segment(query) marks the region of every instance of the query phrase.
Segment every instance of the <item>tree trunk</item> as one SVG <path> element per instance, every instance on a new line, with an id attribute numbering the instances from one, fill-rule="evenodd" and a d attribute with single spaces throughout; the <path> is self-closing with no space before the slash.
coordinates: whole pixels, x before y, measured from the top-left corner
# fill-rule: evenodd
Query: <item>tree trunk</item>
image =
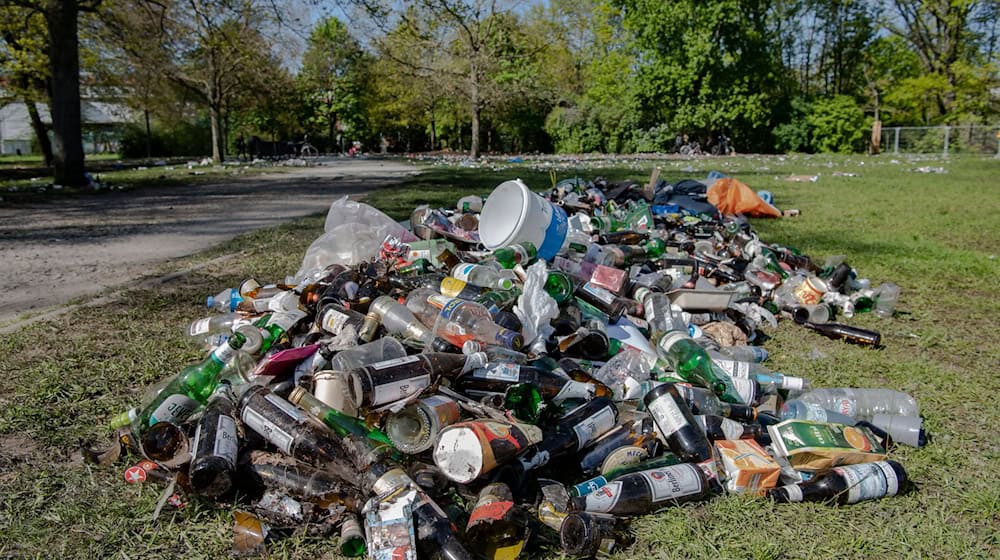
<path id="1" fill-rule="evenodd" d="M 152 158 L 152 140 L 151 136 L 150 115 L 148 109 L 144 109 L 145 130 L 146 150 L 146 158 Z"/>
<path id="2" fill-rule="evenodd" d="M 210 116 L 212 143 L 212 159 L 214 163 L 222 163 L 222 158 L 224 151 L 222 144 L 223 140 L 221 128 L 221 109 L 217 104 L 213 103 L 210 107 Z"/>
<path id="3" fill-rule="evenodd" d="M 51 73 L 50 106 L 53 134 L 53 149 L 54 183 L 66 186 L 80 186 L 86 183 L 84 176 L 84 154 L 82 146 L 82 133 L 79 77 L 78 6 L 76 0 L 48 0 L 45 14 L 48 28 L 50 69 Z"/>
<path id="4" fill-rule="evenodd" d="M 53 155 L 52 144 L 48 136 L 47 130 L 40 116 L 35 102 L 31 100 L 25 99 L 25 103 L 33 131 L 34 132 L 43 156 L 44 166 L 49 167 L 53 165 Z"/>
<path id="5" fill-rule="evenodd" d="M 470 73 L 470 83 L 471 117 L 472 121 L 471 126 L 471 134 L 470 157 L 475 160 L 479 155 L 480 145 L 479 137 L 480 131 L 480 114 L 481 110 L 480 97 L 480 91 L 477 70 L 475 64 L 473 64 Z"/>

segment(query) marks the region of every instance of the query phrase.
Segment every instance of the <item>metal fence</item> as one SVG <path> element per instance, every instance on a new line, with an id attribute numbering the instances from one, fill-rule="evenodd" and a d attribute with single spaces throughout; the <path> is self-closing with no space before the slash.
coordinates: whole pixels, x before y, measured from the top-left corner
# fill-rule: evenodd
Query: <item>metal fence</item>
<path id="1" fill-rule="evenodd" d="M 920 127 L 886 127 L 881 130 L 881 142 L 880 147 L 882 153 L 935 153 L 944 155 L 955 154 L 994 154 L 1000 157 L 1000 126 L 959 125 L 955 126 Z"/>

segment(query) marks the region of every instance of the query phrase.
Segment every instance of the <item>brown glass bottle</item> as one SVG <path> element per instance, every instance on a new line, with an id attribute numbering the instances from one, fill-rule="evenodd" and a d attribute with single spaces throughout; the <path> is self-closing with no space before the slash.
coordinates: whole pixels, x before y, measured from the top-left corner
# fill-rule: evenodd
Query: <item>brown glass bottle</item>
<path id="1" fill-rule="evenodd" d="M 560 528 L 560 542 L 563 552 L 572 557 L 583 558 L 595 558 L 598 554 L 607 555 L 630 545 L 633 539 L 626 528 L 622 526 L 623 521 L 613 515 L 609 515 L 586 512 L 576 512 L 567 515 Z"/>
<path id="2" fill-rule="evenodd" d="M 451 375 L 467 368 L 481 367 L 486 364 L 487 358 L 485 353 L 477 353 L 467 356 L 460 354 L 431 352 L 380 362 L 346 372 L 351 397 L 358 408 L 367 408 L 398 401 L 416 394 L 432 384 L 442 375 Z"/>
<path id="3" fill-rule="evenodd" d="M 694 418 L 702 428 L 710 441 L 744 439 L 754 439 L 766 437 L 766 431 L 760 424 L 743 424 L 734 420 L 720 416 L 712 415 L 696 415 Z"/>
<path id="4" fill-rule="evenodd" d="M 829 501 L 841 505 L 845 505 L 895 495 L 904 490 L 908 480 L 907 472 L 898 462 L 891 460 L 836 467 L 806 482 L 775 488 L 768 491 L 767 496 L 778 502 L 822 502 Z"/>
<path id="5" fill-rule="evenodd" d="M 665 383 L 648 392 L 644 398 L 644 403 L 653 418 L 662 438 L 667 444 L 671 451 L 683 461 L 699 463 L 713 459 L 712 446 L 701 427 L 694 418 L 690 409 L 681 397 L 673 383 Z"/>
<path id="6" fill-rule="evenodd" d="M 226 493 L 232 486 L 239 448 L 239 439 L 235 417 L 234 397 L 229 383 L 223 381 L 212 395 L 204 412 L 198 421 L 192 446 L 193 454 L 189 470 L 189 478 L 192 489 L 197 493 L 207 496 L 216 497 Z"/>
<path id="7" fill-rule="evenodd" d="M 837 323 L 819 323 L 804 322 L 800 323 L 805 327 L 831 339 L 840 340 L 854 344 L 868 346 L 879 346 L 881 342 L 881 334 L 875 331 L 846 325 Z"/>
<path id="8" fill-rule="evenodd" d="M 471 371 L 457 378 L 455 382 L 456 387 L 464 391 L 474 393 L 478 392 L 503 393 L 512 385 L 526 383 L 534 385 L 545 399 L 558 403 L 571 398 L 589 400 L 597 397 L 610 395 L 610 391 L 604 384 L 579 382 L 545 369 L 505 362 L 492 362 L 483 367 Z"/>
<path id="9" fill-rule="evenodd" d="M 647 235 L 631 231 L 619 231 L 600 234 L 597 238 L 597 242 L 603 245 L 639 245 L 646 242 L 648 239 Z"/>
<path id="10" fill-rule="evenodd" d="M 544 466 L 553 460 L 571 455 L 584 448 L 617 425 L 618 411 L 612 401 L 604 396 L 588 402 L 570 411 L 553 426 L 548 429 L 543 428 L 544 439 L 533 448 L 519 458 L 520 464 L 524 471 Z"/>
<path id="11" fill-rule="evenodd" d="M 586 282 L 580 286 L 575 293 L 576 297 L 589 304 L 599 309 L 607 315 L 611 322 L 615 322 L 624 314 L 628 311 L 631 306 L 626 301 L 616 296 L 608 290 L 590 282 Z"/>
<path id="12" fill-rule="evenodd" d="M 687 463 L 636 472 L 619 477 L 586 496 L 570 498 L 570 510 L 611 514 L 617 516 L 631 516 L 644 515 L 668 507 L 704 498 L 711 494 L 711 487 L 705 473 L 696 465 Z"/>
<path id="13" fill-rule="evenodd" d="M 645 447 L 651 457 L 658 444 L 653 422 L 648 416 L 644 418 L 619 426 L 610 431 L 582 451 L 580 459 L 581 472 L 588 476 L 598 472 L 609 455 L 616 450 L 626 446 Z"/>

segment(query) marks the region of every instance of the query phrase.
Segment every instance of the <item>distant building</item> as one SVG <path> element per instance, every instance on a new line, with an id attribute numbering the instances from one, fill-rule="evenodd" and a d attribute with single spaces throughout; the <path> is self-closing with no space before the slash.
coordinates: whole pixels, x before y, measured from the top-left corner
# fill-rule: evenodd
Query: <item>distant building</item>
<path id="1" fill-rule="evenodd" d="M 93 100 L 81 100 L 81 110 L 84 152 L 88 154 L 114 152 L 119 150 L 119 125 L 132 121 L 132 111 L 122 104 Z M 21 102 L 13 102 L 0 106 L 0 154 L 16 154 L 19 149 L 22 154 L 33 153 L 35 135 L 31 125 L 26 105 Z M 38 103 L 39 116 L 46 125 L 51 125 L 51 119 L 47 104 Z"/>

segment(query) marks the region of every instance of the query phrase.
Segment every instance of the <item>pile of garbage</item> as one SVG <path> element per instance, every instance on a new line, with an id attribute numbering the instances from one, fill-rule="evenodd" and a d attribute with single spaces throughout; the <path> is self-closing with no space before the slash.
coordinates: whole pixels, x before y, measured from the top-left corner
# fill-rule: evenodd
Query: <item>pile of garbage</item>
<path id="1" fill-rule="evenodd" d="M 844 342 L 879 347 L 880 334 L 831 320 L 869 311 L 890 318 L 900 289 L 889 282 L 874 288 L 839 256 L 820 264 L 795 249 L 760 240 L 742 214 L 781 215 L 770 203 L 729 177 L 669 184 L 654 178 L 649 183 L 563 180 L 543 197 L 518 180 L 501 183 L 488 198 L 463 197 L 454 209 L 416 208 L 405 226 L 367 205 L 343 199 L 332 203 L 324 234 L 307 249 L 300 271 L 280 283 L 263 284 L 251 278 L 206 300 L 214 314 L 190 323 L 187 335 L 211 354 L 152 389 L 141 405 L 115 418 L 119 449 L 143 457 L 124 474 L 128 483 L 156 480 L 167 485 L 158 509 L 211 499 L 235 511 L 234 553 L 254 553 L 288 530 L 339 535 L 344 555 L 383 558 L 514 558 L 528 547 L 560 548 L 570 556 L 591 557 L 630 545 L 629 518 L 726 493 L 762 494 L 778 502 L 818 501 L 847 504 L 894 495 L 907 489 L 906 470 L 887 456 L 892 445 L 926 443 L 917 404 L 911 396 L 890 389 L 815 388 L 804 378 L 769 370 L 763 332 L 784 319 Z"/>

